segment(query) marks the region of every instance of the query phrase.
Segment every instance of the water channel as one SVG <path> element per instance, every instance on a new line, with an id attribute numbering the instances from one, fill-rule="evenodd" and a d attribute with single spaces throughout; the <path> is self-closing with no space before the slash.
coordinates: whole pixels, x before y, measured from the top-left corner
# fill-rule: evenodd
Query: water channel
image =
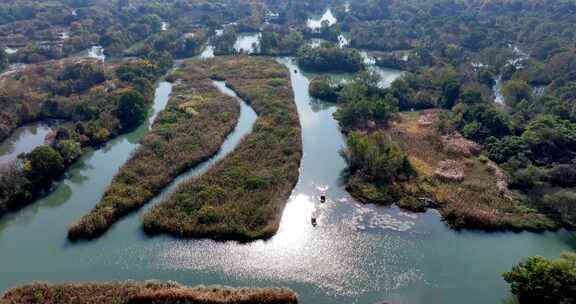
<path id="1" fill-rule="evenodd" d="M 13 161 L 22 153 L 29 153 L 36 147 L 42 145 L 46 142 L 46 136 L 51 132 L 55 122 L 37 122 L 25 125 L 17 129 L 6 139 L 0 143 L 0 165 L 6 164 Z"/>
<path id="2" fill-rule="evenodd" d="M 576 248 L 576 237 L 567 231 L 543 233 L 487 233 L 466 231 L 458 232 L 448 228 L 435 211 L 419 214 L 406 213 L 396 208 L 360 204 L 354 201 L 344 189 L 343 181 L 346 165 L 339 153 L 346 143 L 333 116 L 335 105 L 312 100 L 308 94 L 309 76 L 301 72 L 291 58 L 278 58 L 289 69 L 301 123 L 304 153 L 300 170 L 300 178 L 286 206 L 278 233 L 270 240 L 243 244 L 205 240 L 183 240 L 166 236 L 148 237 L 141 232 L 140 215 L 165 196 L 181 181 L 201 173 L 232 150 L 244 135 L 249 133 L 256 116 L 243 101 L 240 122 L 215 157 L 181 176 L 146 207 L 121 221 L 101 238 L 91 242 L 69 243 L 66 238 L 67 226 L 87 212 L 98 202 L 113 176 L 134 150 L 156 114 L 164 108 L 171 92 L 171 84 L 161 81 L 157 87 L 153 110 L 149 120 L 137 130 L 114 139 L 101 149 L 89 152 L 70 169 L 67 179 L 60 183 L 53 193 L 19 212 L 0 218 L 0 291 L 30 281 L 66 282 L 78 281 L 145 280 L 149 279 L 172 280 L 188 285 L 271 286 L 285 286 L 297 291 L 303 303 L 373 303 L 384 300 L 394 303 L 413 303 L 473 304 L 500 303 L 509 296 L 506 285 L 499 275 L 529 254 L 556 258 L 561 251 Z M 379 70 L 388 82 L 399 75 L 398 71 Z M 223 83 L 214 83 L 222 92 L 234 96 Z M 309 220 L 313 214 L 318 216 L 318 227 L 312 227 Z M 321 205 L 317 196 L 327 194 L 328 201 Z"/>

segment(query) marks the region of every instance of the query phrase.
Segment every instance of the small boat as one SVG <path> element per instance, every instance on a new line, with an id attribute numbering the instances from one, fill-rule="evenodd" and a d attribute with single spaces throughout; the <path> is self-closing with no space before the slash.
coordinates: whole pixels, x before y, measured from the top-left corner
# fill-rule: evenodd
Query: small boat
<path id="1" fill-rule="evenodd" d="M 325 195 L 321 195 L 320 197 L 320 201 L 321 203 L 325 203 L 326 201 L 326 196 Z"/>
<path id="2" fill-rule="evenodd" d="M 315 227 L 317 226 L 317 219 L 314 217 L 312 217 L 311 222 L 312 226 Z"/>

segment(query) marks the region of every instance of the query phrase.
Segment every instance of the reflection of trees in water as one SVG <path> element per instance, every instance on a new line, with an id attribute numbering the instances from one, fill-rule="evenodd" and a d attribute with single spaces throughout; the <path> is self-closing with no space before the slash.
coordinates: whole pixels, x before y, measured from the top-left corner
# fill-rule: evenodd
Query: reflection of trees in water
<path id="1" fill-rule="evenodd" d="M 16 129 L 13 134 L 1 143 L 0 148 L 0 163 L 7 162 L 16 158 L 20 152 L 28 152 L 28 146 L 32 149 L 35 147 L 43 144 L 45 136 L 52 130 L 52 123 L 32 123 L 34 124 L 29 124 Z M 16 150 L 20 143 L 23 147 L 22 151 L 16 151 Z"/>
<path id="2" fill-rule="evenodd" d="M 65 203 L 71 198 L 72 190 L 70 186 L 64 183 L 59 183 L 54 192 L 43 198 L 18 210 L 13 213 L 9 213 L 0 218 L 0 233 L 2 233 L 6 227 L 13 226 L 24 226 L 31 223 L 35 220 L 37 214 L 44 208 L 55 208 L 59 207 Z"/>
<path id="3" fill-rule="evenodd" d="M 52 208 L 58 207 L 62 205 L 69 200 L 72 194 L 72 189 L 67 183 L 61 182 L 56 187 L 55 191 L 48 196 L 43 199 L 41 204 L 36 205 L 39 206 L 44 206 Z"/>
<path id="4" fill-rule="evenodd" d="M 311 99 L 310 106 L 312 111 L 314 112 L 318 112 L 329 109 L 336 105 L 333 103 L 327 102 L 317 99 Z"/>
<path id="5" fill-rule="evenodd" d="M 80 160 L 76 161 L 70 168 L 68 172 L 68 180 L 73 183 L 77 185 L 81 185 L 90 179 L 90 177 L 82 174 L 82 172 L 87 172 L 88 169 L 92 169 L 95 167 L 84 161 L 85 160 L 91 159 L 95 152 L 95 151 L 91 149 L 83 155 Z"/>

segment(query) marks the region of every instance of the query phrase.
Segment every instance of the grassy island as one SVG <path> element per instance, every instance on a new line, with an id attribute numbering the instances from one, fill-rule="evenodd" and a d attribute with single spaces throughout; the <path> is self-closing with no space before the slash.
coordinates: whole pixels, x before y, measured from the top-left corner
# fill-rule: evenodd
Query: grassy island
<path id="1" fill-rule="evenodd" d="M 0 300 L 4 304 L 56 303 L 61 304 L 83 303 L 88 304 L 129 304 L 160 303 L 167 304 L 171 303 L 186 304 L 198 303 L 207 304 L 247 304 L 251 303 L 270 304 L 294 304 L 298 303 L 297 295 L 289 289 L 275 288 L 243 288 L 213 287 L 187 287 L 174 283 L 143 282 L 145 283 L 125 282 L 127 283 L 91 283 L 58 285 L 38 284 L 27 285 L 15 288 L 6 292 Z"/>
<path id="2" fill-rule="evenodd" d="M 166 109 L 160 113 L 152 127 L 152 131 L 145 136 L 141 145 L 117 174 L 98 205 L 90 212 L 69 228 L 69 239 L 92 238 L 99 236 L 123 216 L 140 207 L 155 196 L 179 174 L 215 154 L 218 150 L 228 134 L 232 131 L 238 120 L 240 109 L 238 101 L 220 92 L 213 84 L 207 69 L 195 61 L 187 61 L 169 77 L 176 83 Z"/>
<path id="3" fill-rule="evenodd" d="M 222 58 L 206 63 L 202 66 L 213 78 L 224 80 L 242 98 L 250 104 L 258 115 L 253 132 L 246 137 L 231 154 L 215 165 L 203 176 L 183 183 L 168 199 L 155 206 L 143 219 L 145 230 L 153 233 L 164 232 L 185 237 L 203 237 L 221 240 L 235 240 L 246 241 L 270 237 L 277 231 L 282 212 L 289 196 L 298 179 L 302 147 L 299 122 L 291 86 L 289 74 L 285 67 L 271 59 L 241 56 Z"/>

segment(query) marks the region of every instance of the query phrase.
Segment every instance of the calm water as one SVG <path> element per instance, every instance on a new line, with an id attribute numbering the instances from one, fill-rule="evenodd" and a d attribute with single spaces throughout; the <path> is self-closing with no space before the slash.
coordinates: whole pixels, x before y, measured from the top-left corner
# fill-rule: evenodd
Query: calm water
<path id="1" fill-rule="evenodd" d="M 46 137 L 52 130 L 52 124 L 48 123 L 31 123 L 17 129 L 5 140 L 0 143 L 0 165 L 8 163 L 14 160 L 22 153 L 28 153 L 38 146 L 43 145 Z"/>
<path id="2" fill-rule="evenodd" d="M 259 51 L 259 46 L 261 34 L 259 33 L 243 33 L 239 34 L 234 46 L 234 48 L 237 52 L 250 54 L 255 53 Z"/>
<path id="3" fill-rule="evenodd" d="M 290 70 L 303 132 L 304 151 L 300 179 L 286 207 L 278 234 L 270 240 L 241 245 L 233 242 L 219 243 L 207 240 L 182 240 L 164 236 L 148 238 L 141 232 L 139 218 L 142 212 L 136 213 L 120 222 L 101 238 L 92 242 L 71 244 L 66 241 L 66 227 L 95 205 L 113 176 L 134 149 L 148 125 L 111 142 L 104 148 L 86 155 L 70 172 L 70 178 L 59 185 L 53 194 L 16 214 L 0 219 L 0 290 L 34 280 L 57 282 L 69 281 L 147 279 L 175 280 L 188 285 L 207 284 L 222 284 L 234 286 L 287 286 L 298 292 L 304 303 L 374 303 L 380 299 L 398 303 L 479 303 L 498 303 L 509 295 L 500 275 L 523 257 L 537 254 L 555 258 L 561 251 L 576 247 L 576 239 L 566 232 L 538 234 L 455 232 L 447 228 L 434 211 L 416 215 L 389 208 L 361 205 L 353 201 L 343 188 L 342 175 L 346 165 L 338 152 L 344 145 L 344 140 L 332 115 L 335 110 L 333 106 L 312 101 L 308 94 L 308 80 L 289 59 L 281 59 Z M 245 133 L 249 133 L 256 115 L 242 102 L 242 115 L 238 126 L 215 159 L 188 174 L 180 180 L 198 173 L 231 150 Z M 170 85 L 162 82 L 157 90 L 155 112 L 163 108 L 170 92 Z M 314 229 L 309 223 L 313 214 L 318 216 L 319 225 Z M 320 205 L 318 198 L 319 193 L 326 193 L 329 201 Z M 222 83 L 215 83 L 223 92 L 230 93 Z"/>

